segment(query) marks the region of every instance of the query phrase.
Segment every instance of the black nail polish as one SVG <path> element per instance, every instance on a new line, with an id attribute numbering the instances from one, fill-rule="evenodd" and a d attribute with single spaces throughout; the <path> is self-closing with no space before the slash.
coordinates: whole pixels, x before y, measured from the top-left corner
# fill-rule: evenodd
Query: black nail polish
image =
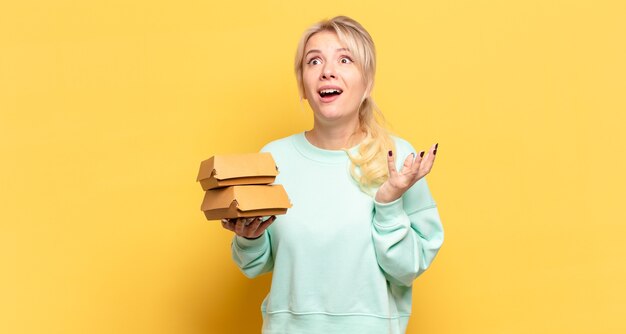
<path id="1" fill-rule="evenodd" d="M 435 147 L 435 150 L 437 150 L 438 146 L 438 142 Z"/>
<path id="2" fill-rule="evenodd" d="M 420 153 L 420 157 L 423 157 L 424 155 L 424 151 L 421 151 Z"/>
<path id="3" fill-rule="evenodd" d="M 392 151 L 390 149 L 388 152 L 389 157 L 393 156 L 392 155 Z"/>
<path id="4" fill-rule="evenodd" d="M 437 150 L 436 148 L 433 152 L 433 155 L 436 155 L 437 151 Z"/>

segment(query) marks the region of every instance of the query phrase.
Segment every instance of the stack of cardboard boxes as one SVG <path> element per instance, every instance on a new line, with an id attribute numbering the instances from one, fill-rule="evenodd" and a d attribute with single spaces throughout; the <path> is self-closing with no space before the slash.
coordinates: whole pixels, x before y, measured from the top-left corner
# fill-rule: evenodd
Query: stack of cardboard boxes
<path id="1" fill-rule="evenodd" d="M 278 174 L 278 170 L 270 153 L 254 153 L 252 154 L 224 155 L 216 155 L 202 162 L 200 168 L 197 179 L 205 193 L 201 208 L 208 220 L 216 220 L 227 218 L 266 216 L 285 214 L 287 210 L 291 205 L 285 189 L 280 185 L 272 184 Z"/>

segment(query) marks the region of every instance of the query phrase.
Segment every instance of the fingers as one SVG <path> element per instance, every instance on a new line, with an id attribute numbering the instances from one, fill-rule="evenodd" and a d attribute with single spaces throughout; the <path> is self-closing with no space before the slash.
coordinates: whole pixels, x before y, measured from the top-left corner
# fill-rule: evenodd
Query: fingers
<path id="1" fill-rule="evenodd" d="M 234 232 L 238 235 L 242 237 L 251 238 L 255 238 L 261 235 L 275 220 L 277 216 L 272 216 L 264 221 L 261 217 L 257 217 L 226 219 L 221 220 L 223 227 Z"/>
<path id="2" fill-rule="evenodd" d="M 274 215 L 262 222 L 258 227 L 256 231 L 257 235 L 259 235 L 262 233 L 276 220 L 276 216 Z"/>
<path id="3" fill-rule="evenodd" d="M 246 237 L 250 238 L 254 238 L 259 237 L 276 218 L 276 216 L 272 216 L 265 220 L 262 220 L 262 217 L 258 217 L 254 218 L 253 222 L 248 226 L 248 234 Z"/>
<path id="4" fill-rule="evenodd" d="M 414 166 L 418 170 L 419 178 L 429 173 L 433 166 L 437 151 L 438 143 L 430 147 L 428 153 L 424 156 L 418 156 Z M 423 155 L 424 151 L 419 154 Z"/>
<path id="5" fill-rule="evenodd" d="M 234 222 L 232 222 L 227 219 L 222 219 L 221 221 L 222 225 L 224 228 L 229 230 L 235 232 L 235 226 Z"/>
<path id="6" fill-rule="evenodd" d="M 405 160 L 402 168 L 401 171 L 403 174 L 411 171 L 411 167 L 415 164 L 414 163 L 416 157 L 414 153 L 410 153 Z"/>
<path id="7" fill-rule="evenodd" d="M 390 178 L 396 175 L 397 173 L 397 171 L 395 165 L 395 159 L 391 150 L 388 151 L 388 156 L 387 160 L 388 164 L 389 176 Z"/>
<path id="8" fill-rule="evenodd" d="M 411 166 L 411 170 L 414 174 L 415 173 L 419 172 L 422 162 L 424 161 L 424 157 L 425 151 L 420 151 L 416 156 L 413 165 Z"/>
<path id="9" fill-rule="evenodd" d="M 412 153 L 406 157 L 400 172 L 402 174 L 406 174 L 410 173 L 415 174 L 419 174 L 420 177 L 429 173 L 434 163 L 436 152 L 438 147 L 438 143 L 430 147 L 427 154 L 425 151 L 422 151 L 418 154 Z M 389 176 L 391 177 L 398 173 L 395 167 L 395 160 L 393 156 L 391 151 L 389 151 L 388 162 Z"/>
<path id="10" fill-rule="evenodd" d="M 254 217 L 250 222 L 247 227 L 249 234 L 254 234 L 254 231 L 256 231 L 261 223 L 262 223 L 262 221 L 261 217 Z"/>
<path id="11" fill-rule="evenodd" d="M 239 235 L 245 237 L 251 237 L 249 232 L 254 232 L 254 229 L 250 227 L 254 224 L 255 224 L 256 220 L 260 220 L 260 217 L 251 217 L 247 218 L 243 217 L 241 218 L 237 218 L 236 224 L 235 227 L 235 232 Z"/>

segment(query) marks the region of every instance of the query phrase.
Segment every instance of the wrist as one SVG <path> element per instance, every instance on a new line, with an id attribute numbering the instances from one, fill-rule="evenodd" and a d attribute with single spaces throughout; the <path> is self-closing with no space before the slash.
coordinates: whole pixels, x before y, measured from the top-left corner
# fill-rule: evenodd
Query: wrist
<path id="1" fill-rule="evenodd" d="M 379 203 L 389 203 L 394 201 L 400 198 L 402 194 L 402 192 L 392 189 L 389 188 L 391 187 L 385 187 L 385 185 L 382 185 L 377 192 L 375 196 L 375 201 Z"/>
<path id="2" fill-rule="evenodd" d="M 263 230 L 263 232 L 256 237 L 252 237 L 240 236 L 240 237 L 245 239 L 248 240 L 256 240 L 260 238 L 265 234 L 265 230 Z"/>

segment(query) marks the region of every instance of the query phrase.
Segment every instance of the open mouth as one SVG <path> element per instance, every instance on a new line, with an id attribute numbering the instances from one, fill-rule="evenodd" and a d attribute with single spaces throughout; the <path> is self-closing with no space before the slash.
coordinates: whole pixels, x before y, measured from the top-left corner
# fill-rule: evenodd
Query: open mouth
<path id="1" fill-rule="evenodd" d="M 339 95 L 343 92 L 341 89 L 324 89 L 319 91 L 319 94 L 322 98 L 327 97 L 337 96 Z"/>

